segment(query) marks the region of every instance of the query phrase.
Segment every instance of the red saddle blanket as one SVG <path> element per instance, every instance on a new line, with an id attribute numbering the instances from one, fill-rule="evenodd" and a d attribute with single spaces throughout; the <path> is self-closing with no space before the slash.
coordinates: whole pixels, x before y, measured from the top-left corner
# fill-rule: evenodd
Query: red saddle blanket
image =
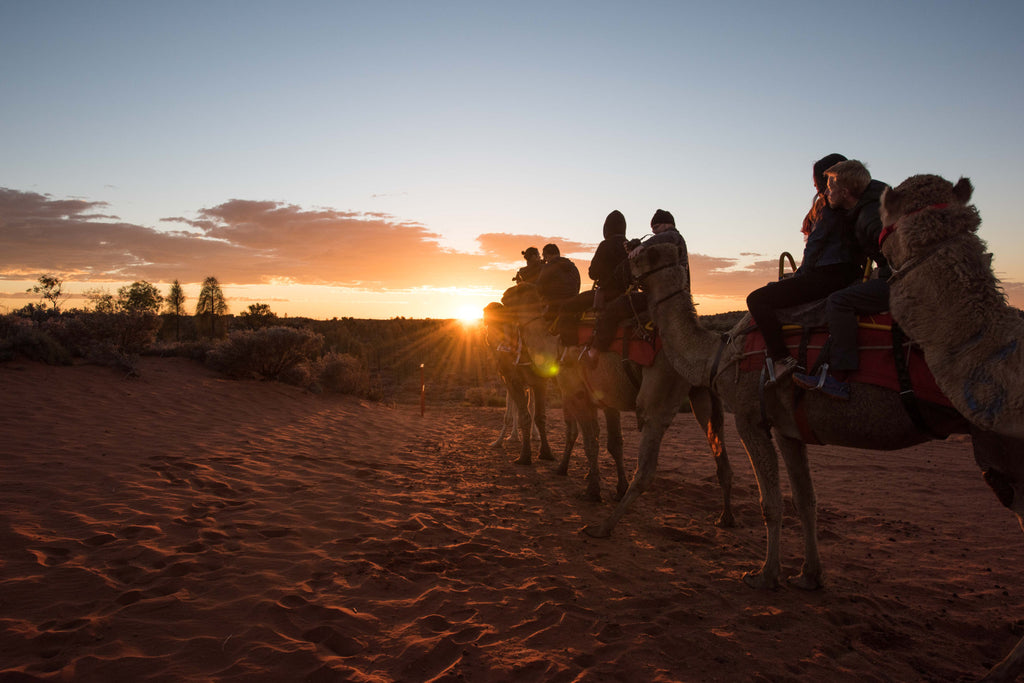
<path id="1" fill-rule="evenodd" d="M 619 354 L 624 358 L 644 366 L 653 365 L 655 357 L 662 347 L 662 340 L 657 331 L 645 331 L 644 336 L 639 332 L 635 325 L 619 326 L 614 340 L 609 350 Z M 577 341 L 579 345 L 585 345 L 590 343 L 592 339 L 594 324 L 584 321 L 577 324 Z"/>
<path id="2" fill-rule="evenodd" d="M 870 384 L 900 391 L 892 345 L 892 317 L 888 313 L 860 317 L 858 335 L 859 357 L 859 369 L 849 375 L 848 381 Z M 913 391 L 919 399 L 933 403 L 953 407 L 950 402 L 938 387 L 924 359 L 923 352 L 915 345 L 910 345 L 909 354 L 905 356 Z M 744 356 L 740 365 L 741 371 L 757 371 L 764 365 L 765 345 L 762 334 L 755 329 L 747 334 L 744 344 Z M 813 367 L 828 336 L 827 328 L 813 328 L 807 346 L 807 367 Z M 793 356 L 797 356 L 804 330 L 798 327 L 786 326 L 783 330 L 787 345 Z"/>

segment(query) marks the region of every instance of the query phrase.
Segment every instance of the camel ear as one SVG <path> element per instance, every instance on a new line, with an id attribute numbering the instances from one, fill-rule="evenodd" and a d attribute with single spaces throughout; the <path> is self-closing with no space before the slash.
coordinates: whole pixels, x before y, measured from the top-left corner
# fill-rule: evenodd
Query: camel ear
<path id="1" fill-rule="evenodd" d="M 968 178 L 961 177 L 953 188 L 953 195 L 959 202 L 965 204 L 970 200 L 973 190 L 972 184 Z"/>
<path id="2" fill-rule="evenodd" d="M 891 187 L 887 187 L 883 192 L 880 202 L 890 220 L 899 215 L 903 197 L 899 191 Z"/>

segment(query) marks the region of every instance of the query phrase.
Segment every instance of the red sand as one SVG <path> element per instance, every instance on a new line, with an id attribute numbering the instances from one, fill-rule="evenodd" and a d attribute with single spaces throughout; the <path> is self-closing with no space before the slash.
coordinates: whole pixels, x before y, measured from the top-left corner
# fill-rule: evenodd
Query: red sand
<path id="1" fill-rule="evenodd" d="M 890 454 L 812 446 L 827 588 L 810 594 L 791 588 L 759 593 L 739 578 L 763 558 L 764 536 L 751 469 L 729 420 L 739 528 L 721 531 L 711 524 L 721 509 L 712 460 L 692 416 L 681 414 L 665 439 L 659 478 L 608 540 L 588 539 L 578 530 L 608 513 L 611 504 L 582 503 L 583 454 L 579 444 L 568 479 L 555 476 L 549 463 L 515 467 L 516 448 L 490 450 L 502 417 L 500 409 L 440 407 L 386 406 L 305 392 L 282 384 L 223 380 L 191 361 L 143 358 L 141 379 L 124 379 L 111 369 L 83 366 L 60 368 L 17 362 L 0 364 L 0 681 L 52 680 L 77 681 L 738 681 L 941 681 L 976 678 L 1010 650 L 1024 627 L 1021 531 L 984 484 L 965 440 L 956 438 Z M 796 573 L 801 545 L 798 523 L 789 508 L 783 532 L 785 572 Z M 562 447 L 560 413 L 554 411 L 554 445 Z M 614 488 L 610 462 L 603 461 L 605 491 Z M 626 454 L 636 454 L 637 433 L 628 433 Z"/>

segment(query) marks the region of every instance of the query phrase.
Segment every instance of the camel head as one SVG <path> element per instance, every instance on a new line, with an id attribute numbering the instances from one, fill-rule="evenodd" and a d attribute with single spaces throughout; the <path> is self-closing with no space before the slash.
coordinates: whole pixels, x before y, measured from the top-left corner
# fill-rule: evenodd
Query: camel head
<path id="1" fill-rule="evenodd" d="M 913 257 L 925 253 L 938 243 L 961 233 L 976 232 L 981 222 L 975 207 L 966 205 L 974 190 L 968 178 L 961 178 L 954 184 L 937 175 L 922 174 L 912 176 L 895 188 L 888 188 L 882 193 L 880 211 L 883 228 L 881 249 L 888 262 L 898 269 Z"/>
<path id="2" fill-rule="evenodd" d="M 688 271 L 688 260 L 685 246 L 679 246 L 669 243 L 660 243 L 648 246 L 642 247 L 634 254 L 630 256 L 630 270 L 634 281 L 642 281 L 645 276 L 658 269 L 675 266 L 679 266 Z"/>

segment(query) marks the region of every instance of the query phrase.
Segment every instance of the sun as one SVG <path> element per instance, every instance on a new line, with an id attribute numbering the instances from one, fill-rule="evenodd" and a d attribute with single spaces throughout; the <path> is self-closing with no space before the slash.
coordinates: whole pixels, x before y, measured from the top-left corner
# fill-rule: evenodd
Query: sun
<path id="1" fill-rule="evenodd" d="M 462 306 L 457 313 L 457 320 L 463 325 L 467 327 L 478 325 L 482 320 L 482 309 L 471 306 Z"/>

